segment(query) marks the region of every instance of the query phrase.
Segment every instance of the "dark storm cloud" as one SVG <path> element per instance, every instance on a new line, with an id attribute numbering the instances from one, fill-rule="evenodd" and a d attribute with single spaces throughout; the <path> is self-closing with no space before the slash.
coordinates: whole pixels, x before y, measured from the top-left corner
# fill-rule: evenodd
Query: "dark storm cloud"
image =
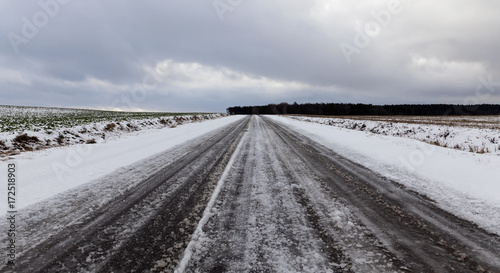
<path id="1" fill-rule="evenodd" d="M 223 111 L 226 106 L 278 102 L 332 101 L 378 103 L 463 103 L 466 98 L 477 95 L 475 90 L 481 78 L 492 76 L 493 81 L 500 81 L 498 44 L 500 37 L 494 33 L 494 26 L 499 24 L 500 3 L 493 1 L 405 1 L 387 0 L 347 2 L 338 0 L 292 1 L 228 1 L 222 0 L 197 2 L 185 1 L 110 1 L 42 0 L 38 2 L 4 1 L 0 5 L 3 15 L 0 19 L 0 31 L 3 38 L 0 42 L 0 104 L 26 104 L 133 109 Z M 494 90 L 481 97 L 481 103 L 500 103 L 500 90 Z"/>

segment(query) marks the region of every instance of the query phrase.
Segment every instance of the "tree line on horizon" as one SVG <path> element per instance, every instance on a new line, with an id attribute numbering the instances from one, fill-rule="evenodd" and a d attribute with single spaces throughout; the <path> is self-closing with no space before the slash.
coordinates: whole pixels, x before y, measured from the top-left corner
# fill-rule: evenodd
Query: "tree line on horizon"
<path id="1" fill-rule="evenodd" d="M 492 104 L 468 105 L 446 104 L 411 104 L 389 105 L 382 105 L 342 103 L 308 103 L 302 104 L 294 103 L 292 104 L 284 103 L 278 104 L 271 104 L 259 106 L 236 106 L 227 108 L 227 113 L 231 115 L 241 115 L 264 114 L 268 115 L 283 114 L 312 115 L 346 116 L 353 115 L 379 115 L 383 116 L 394 115 L 423 116 L 470 115 L 500 115 L 500 105 Z"/>

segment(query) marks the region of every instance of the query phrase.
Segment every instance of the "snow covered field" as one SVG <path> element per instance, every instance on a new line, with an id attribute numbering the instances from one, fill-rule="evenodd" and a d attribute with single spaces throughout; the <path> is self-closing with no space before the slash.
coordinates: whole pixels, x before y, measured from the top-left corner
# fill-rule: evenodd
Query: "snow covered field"
<path id="1" fill-rule="evenodd" d="M 157 129 L 168 127 L 172 128 L 186 123 L 197 122 L 222 117 L 222 114 L 190 114 L 133 112 L 118 112 L 94 110 L 34 107 L 0 106 L 0 158 L 18 154 L 21 152 L 45 149 L 53 147 L 87 143 L 92 144 L 100 143 L 142 130 Z"/>
<path id="2" fill-rule="evenodd" d="M 427 117 L 371 116 L 363 117 L 336 118 L 293 116 L 288 117 L 298 120 L 311 122 L 349 129 L 390 136 L 404 137 L 418 140 L 435 145 L 475 153 L 488 153 L 500 155 L 500 116 L 495 116 L 488 117 L 484 116 L 469 116 L 465 117 L 461 116 Z"/>
<path id="3" fill-rule="evenodd" d="M 53 196 L 67 190 L 92 181 L 121 168 L 210 132 L 237 120 L 243 118 L 239 116 L 231 116 L 202 122 L 185 124 L 174 128 L 152 129 L 123 133 L 112 138 L 107 138 L 94 145 L 82 144 L 60 147 L 31 152 L 27 152 L 12 156 L 7 160 L 1 162 L 0 173 L 7 174 L 7 164 L 14 161 L 18 163 L 18 171 L 19 179 L 18 186 L 17 207 L 22 208 Z M 7 209 L 7 202 L 0 202 L 0 213 L 5 213 Z M 1 200 L 6 200 L 6 187 L 0 187 Z"/>
<path id="4" fill-rule="evenodd" d="M 401 184 L 432 199 L 442 208 L 460 217 L 470 220 L 489 231 L 500 235 L 500 157 L 498 151 L 484 154 L 473 153 L 441 147 L 410 138 L 394 136 L 406 126 L 414 128 L 424 128 L 431 125 L 407 125 L 399 124 L 387 129 L 387 134 L 372 133 L 368 130 L 359 131 L 317 123 L 329 123 L 331 119 L 272 116 L 270 117 L 293 128 L 330 148 L 341 155 Z M 472 131 L 464 136 L 460 133 L 468 132 L 466 128 L 454 128 L 433 128 L 427 133 L 422 133 L 418 135 L 432 134 L 436 137 L 436 132 L 447 130 L 453 132 L 456 139 L 463 137 L 472 139 Z M 500 135 L 498 131 L 489 131 L 481 137 L 495 137 L 496 144 Z M 374 122 L 360 122 L 379 129 Z M 335 121 L 341 125 L 343 121 Z M 317 122 L 306 122 L 308 120 Z"/>

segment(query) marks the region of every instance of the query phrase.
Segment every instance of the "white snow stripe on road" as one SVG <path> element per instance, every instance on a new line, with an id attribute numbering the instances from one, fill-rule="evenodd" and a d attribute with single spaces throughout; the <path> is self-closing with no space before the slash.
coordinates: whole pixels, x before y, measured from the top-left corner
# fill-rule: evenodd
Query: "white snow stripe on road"
<path id="1" fill-rule="evenodd" d="M 174 273 L 184 273 L 189 262 L 190 261 L 196 246 L 202 239 L 204 234 L 203 229 L 204 225 L 209 221 L 210 217 L 214 215 L 213 209 L 216 201 L 228 175 L 233 166 L 235 159 L 238 155 L 241 150 L 246 137 L 248 133 L 244 133 L 243 137 L 241 138 L 224 171 L 220 178 L 208 204 L 198 225 L 193 235 L 191 240 L 187 246 L 182 259 Z"/>

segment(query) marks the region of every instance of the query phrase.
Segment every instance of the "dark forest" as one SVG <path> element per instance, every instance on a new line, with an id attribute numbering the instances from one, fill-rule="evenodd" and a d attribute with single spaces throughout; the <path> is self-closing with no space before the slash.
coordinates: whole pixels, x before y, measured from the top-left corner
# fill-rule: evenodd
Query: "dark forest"
<path id="1" fill-rule="evenodd" d="M 281 103 L 279 104 L 272 104 L 261 106 L 237 106 L 227 108 L 227 113 L 233 115 L 241 115 L 264 114 L 270 115 L 277 114 L 319 115 L 337 116 L 360 115 L 397 115 L 420 116 L 474 115 L 500 115 L 500 105 L 491 104 L 471 105 L 435 104 L 426 105 L 422 104 L 383 105 L 361 104 L 329 103 L 314 103 L 296 104 Z"/>

